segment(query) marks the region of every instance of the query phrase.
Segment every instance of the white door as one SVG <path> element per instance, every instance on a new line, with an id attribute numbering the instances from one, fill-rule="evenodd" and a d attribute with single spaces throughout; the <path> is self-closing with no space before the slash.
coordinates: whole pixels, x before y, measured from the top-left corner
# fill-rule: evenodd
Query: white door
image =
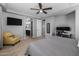
<path id="1" fill-rule="evenodd" d="M 37 20 L 37 37 L 43 36 L 42 35 L 42 20 Z"/>

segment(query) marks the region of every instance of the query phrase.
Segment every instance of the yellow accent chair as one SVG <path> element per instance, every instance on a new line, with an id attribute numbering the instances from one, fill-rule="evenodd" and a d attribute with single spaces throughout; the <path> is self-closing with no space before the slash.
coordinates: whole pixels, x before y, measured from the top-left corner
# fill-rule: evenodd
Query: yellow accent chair
<path id="1" fill-rule="evenodd" d="M 3 35 L 3 44 L 6 45 L 14 45 L 19 42 L 21 41 L 18 39 L 21 39 L 17 36 L 16 36 L 9 32 L 4 32 Z"/>

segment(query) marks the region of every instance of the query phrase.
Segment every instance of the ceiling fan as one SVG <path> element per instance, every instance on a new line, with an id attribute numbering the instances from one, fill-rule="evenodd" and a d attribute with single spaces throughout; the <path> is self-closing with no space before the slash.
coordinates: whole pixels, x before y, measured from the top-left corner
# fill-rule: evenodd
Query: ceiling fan
<path id="1" fill-rule="evenodd" d="M 42 3 L 38 3 L 39 9 L 35 8 L 31 8 L 31 10 L 38 10 L 36 14 L 42 13 L 47 14 L 46 10 L 52 10 L 52 7 L 44 8 L 42 8 Z"/>

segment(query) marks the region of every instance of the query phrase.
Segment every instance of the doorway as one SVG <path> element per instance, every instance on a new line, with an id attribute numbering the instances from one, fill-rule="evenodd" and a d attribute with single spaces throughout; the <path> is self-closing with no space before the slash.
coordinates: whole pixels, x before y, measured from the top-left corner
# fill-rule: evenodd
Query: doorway
<path id="1" fill-rule="evenodd" d="M 26 30 L 26 36 L 30 36 L 30 30 Z"/>

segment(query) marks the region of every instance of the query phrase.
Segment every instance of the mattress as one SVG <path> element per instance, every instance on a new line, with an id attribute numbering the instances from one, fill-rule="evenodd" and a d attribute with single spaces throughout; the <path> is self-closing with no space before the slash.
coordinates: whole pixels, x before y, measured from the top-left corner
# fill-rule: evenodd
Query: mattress
<path id="1" fill-rule="evenodd" d="M 27 54 L 33 56 L 78 56 L 79 54 L 78 48 L 76 47 L 77 43 L 76 45 L 76 40 L 67 38 L 55 37 L 47 37 L 49 38 L 45 38 L 37 41 L 30 44 L 27 51 Z"/>

